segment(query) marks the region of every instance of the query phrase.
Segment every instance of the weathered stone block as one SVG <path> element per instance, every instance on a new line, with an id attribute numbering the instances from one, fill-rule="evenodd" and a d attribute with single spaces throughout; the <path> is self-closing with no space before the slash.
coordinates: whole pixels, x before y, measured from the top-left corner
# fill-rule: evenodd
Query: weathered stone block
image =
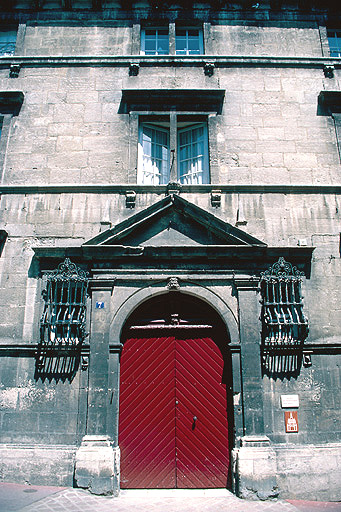
<path id="1" fill-rule="evenodd" d="M 81 446 L 76 453 L 75 470 L 75 483 L 77 487 L 85 488 L 94 494 L 109 495 L 117 495 L 119 491 L 119 474 L 120 452 L 118 447 L 113 447 L 112 442 L 108 436 L 94 435 L 88 435 L 83 438 Z"/>
<path id="2" fill-rule="evenodd" d="M 235 456 L 235 468 L 236 490 L 239 497 L 252 500 L 264 500 L 277 498 L 279 494 L 276 479 L 276 455 L 270 444 L 269 438 L 265 436 L 246 436 L 241 439 L 241 446 Z"/>

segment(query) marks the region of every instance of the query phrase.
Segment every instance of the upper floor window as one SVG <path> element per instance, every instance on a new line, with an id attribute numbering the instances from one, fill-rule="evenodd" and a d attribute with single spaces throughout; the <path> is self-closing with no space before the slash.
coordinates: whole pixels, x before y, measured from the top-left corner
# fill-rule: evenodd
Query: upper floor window
<path id="1" fill-rule="evenodd" d="M 327 35 L 329 43 L 330 51 L 330 56 L 333 57 L 341 57 L 341 29 L 337 30 L 332 30 L 328 29 L 327 31 Z"/>
<path id="2" fill-rule="evenodd" d="M 198 29 L 176 28 L 175 41 L 176 39 L 176 55 L 194 55 L 203 54 L 203 43 L 202 30 Z"/>
<path id="3" fill-rule="evenodd" d="M 14 27 L 6 28 L 0 27 L 0 55 L 4 56 L 9 55 L 13 55 L 15 50 L 16 41 L 17 35 L 17 31 Z"/>
<path id="4" fill-rule="evenodd" d="M 138 183 L 156 185 L 166 184 L 170 181 L 176 180 L 182 184 L 209 184 L 209 165 L 207 123 L 190 120 L 182 120 L 180 116 L 175 123 L 164 120 L 141 122 L 139 130 L 138 179 Z"/>
<path id="5" fill-rule="evenodd" d="M 141 37 L 141 53 L 145 55 L 165 55 L 169 54 L 169 38 L 168 27 L 166 28 L 147 28 L 142 30 Z"/>
<path id="6" fill-rule="evenodd" d="M 167 55 L 171 54 L 182 55 L 199 55 L 204 53 L 203 32 L 201 28 L 189 28 L 178 26 L 176 28 L 174 22 L 168 25 L 170 26 L 158 27 L 146 27 L 141 30 L 141 55 Z"/>

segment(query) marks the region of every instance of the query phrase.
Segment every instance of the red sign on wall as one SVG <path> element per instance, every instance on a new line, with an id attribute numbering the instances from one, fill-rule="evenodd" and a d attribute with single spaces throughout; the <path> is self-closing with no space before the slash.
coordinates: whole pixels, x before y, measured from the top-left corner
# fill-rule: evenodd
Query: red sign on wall
<path id="1" fill-rule="evenodd" d="M 297 411 L 285 411 L 284 416 L 285 414 L 285 423 L 286 433 L 297 432 L 298 432 L 298 415 Z"/>

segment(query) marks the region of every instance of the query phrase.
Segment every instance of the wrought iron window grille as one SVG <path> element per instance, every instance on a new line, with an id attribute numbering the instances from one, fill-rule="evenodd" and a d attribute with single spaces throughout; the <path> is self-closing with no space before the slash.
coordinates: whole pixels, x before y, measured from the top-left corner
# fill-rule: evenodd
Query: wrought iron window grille
<path id="1" fill-rule="evenodd" d="M 298 376 L 302 365 L 303 351 L 303 345 L 308 333 L 308 321 L 303 312 L 303 299 L 301 285 L 304 274 L 281 256 L 278 261 L 267 270 L 261 273 L 260 288 L 262 299 L 262 310 L 261 314 L 262 326 L 262 343 L 261 347 L 262 359 L 262 372 L 273 378 L 289 378 Z"/>
<path id="2" fill-rule="evenodd" d="M 267 270 L 261 273 L 260 287 L 262 298 L 262 311 L 261 315 L 262 323 L 262 341 L 265 346 L 277 346 L 281 347 L 297 345 L 304 342 L 308 334 L 308 321 L 303 312 L 303 299 L 302 295 L 301 284 L 304 273 L 300 271 L 281 256 L 278 261 Z"/>
<path id="3" fill-rule="evenodd" d="M 86 336 L 86 303 L 89 278 L 87 272 L 78 267 L 67 258 L 59 265 L 57 269 L 46 274 L 46 288 L 42 293 L 44 300 L 44 308 L 40 323 L 40 340 L 37 353 L 36 366 L 36 372 L 39 376 L 56 377 L 71 377 L 78 368 L 82 344 Z"/>

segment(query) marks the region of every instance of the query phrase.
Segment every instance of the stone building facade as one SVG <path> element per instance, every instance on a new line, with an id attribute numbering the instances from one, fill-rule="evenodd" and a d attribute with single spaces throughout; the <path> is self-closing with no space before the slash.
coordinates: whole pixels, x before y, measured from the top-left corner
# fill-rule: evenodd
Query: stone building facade
<path id="1" fill-rule="evenodd" d="M 326 2 L 196 2 L 35 1 L 21 1 L 0 12 L 0 30 L 0 358 L 1 479 L 5 481 L 81 486 L 97 493 L 118 493 L 121 486 L 129 486 L 129 463 L 137 486 L 208 486 L 223 486 L 219 481 L 204 474 L 211 462 L 204 452 L 212 436 L 223 432 L 220 479 L 240 496 L 259 500 L 277 496 L 339 500 L 341 455 L 340 424 L 340 261 L 341 49 L 340 12 Z M 147 414 L 156 419 L 166 385 L 154 366 L 165 357 L 151 341 L 161 339 L 167 352 L 174 342 L 175 376 L 169 388 L 178 390 L 177 363 L 182 341 L 190 340 L 191 359 L 185 369 L 198 373 L 181 382 L 188 392 L 190 379 L 203 386 L 200 414 L 188 407 L 190 425 L 184 419 L 184 438 L 199 461 L 187 460 L 182 481 L 152 483 L 147 476 L 165 463 L 155 439 L 166 439 L 162 430 L 154 439 Z M 155 404 L 146 390 L 149 411 L 137 412 L 142 399 L 133 400 L 148 384 L 140 378 L 150 357 L 151 387 L 158 392 Z M 209 418 L 214 400 L 203 401 L 210 384 L 225 390 L 220 401 L 223 428 Z M 210 346 L 223 367 L 222 381 L 211 384 Z M 135 456 L 138 436 L 151 443 Z M 170 474 L 180 465 L 180 455 L 172 455 Z M 170 423 L 179 427 L 182 416 L 172 412 Z M 144 343 L 147 347 L 139 367 L 136 358 Z M 181 453 L 175 432 L 170 445 Z M 199 350 L 208 351 L 199 362 Z M 205 440 L 198 440 L 205 426 Z M 194 404 L 195 391 L 187 399 Z"/>

